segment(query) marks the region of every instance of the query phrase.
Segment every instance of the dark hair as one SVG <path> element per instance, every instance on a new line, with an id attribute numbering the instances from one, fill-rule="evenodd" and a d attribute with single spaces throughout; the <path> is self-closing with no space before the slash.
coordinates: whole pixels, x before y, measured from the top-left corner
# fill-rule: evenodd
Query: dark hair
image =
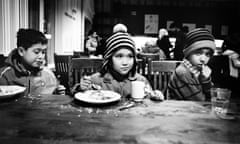
<path id="1" fill-rule="evenodd" d="M 19 29 L 19 31 L 17 33 L 17 47 L 23 47 L 24 49 L 28 49 L 30 47 L 34 44 L 40 43 L 43 44 L 47 44 L 47 39 L 43 33 L 39 31 L 32 29 Z"/>
<path id="2" fill-rule="evenodd" d="M 228 49 L 232 50 L 238 53 L 239 55 L 240 53 L 240 49 L 239 51 L 238 47 L 240 44 L 240 37 L 238 33 L 233 33 L 235 34 L 231 34 L 227 36 L 224 40 L 222 47 L 222 51 L 224 51 Z"/>
<path id="3" fill-rule="evenodd" d="M 89 29 L 88 36 L 93 34 L 93 33 L 97 31 L 95 29 L 91 29 L 90 31 Z"/>

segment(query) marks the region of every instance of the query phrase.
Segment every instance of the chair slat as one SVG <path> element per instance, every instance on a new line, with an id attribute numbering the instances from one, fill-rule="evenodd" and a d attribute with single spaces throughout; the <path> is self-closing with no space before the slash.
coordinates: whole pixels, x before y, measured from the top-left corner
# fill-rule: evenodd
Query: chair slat
<path id="1" fill-rule="evenodd" d="M 72 58 L 71 64 L 71 68 L 72 74 L 69 75 L 70 83 L 71 83 L 71 87 L 75 85 L 73 84 L 79 83 L 82 76 L 85 75 L 89 75 L 94 73 L 100 70 L 102 65 L 103 59 L 82 58 Z"/>
<path id="2" fill-rule="evenodd" d="M 138 58 L 142 60 L 142 64 L 141 66 L 142 72 L 141 74 L 145 76 L 149 76 L 149 74 L 148 74 L 150 71 L 150 65 L 149 65 L 151 61 L 156 60 L 160 60 L 160 58 L 159 54 L 145 53 L 139 53 L 138 56 Z"/>
<path id="3" fill-rule="evenodd" d="M 171 75 L 174 71 L 177 66 L 177 65 L 181 63 L 181 61 L 164 60 L 162 61 L 153 61 L 149 62 L 150 66 L 149 74 L 148 78 L 152 78 L 149 80 L 153 88 L 153 89 L 157 89 L 162 91 L 164 94 L 166 98 L 168 98 L 168 94 L 167 90 L 168 84 L 170 80 Z"/>
<path id="4" fill-rule="evenodd" d="M 55 74 L 59 80 L 61 84 L 65 86 L 67 90 L 68 92 L 69 90 L 69 78 L 68 80 L 69 76 L 70 68 L 71 63 L 72 55 L 60 55 L 54 54 L 55 71 Z"/>

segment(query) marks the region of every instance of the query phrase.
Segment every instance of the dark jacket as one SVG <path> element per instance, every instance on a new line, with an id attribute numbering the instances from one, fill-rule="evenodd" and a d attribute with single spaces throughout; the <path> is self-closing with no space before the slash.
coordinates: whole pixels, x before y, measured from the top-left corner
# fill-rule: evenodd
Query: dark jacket
<path id="1" fill-rule="evenodd" d="M 45 67 L 41 68 L 32 68 L 23 63 L 22 60 L 17 51 L 17 49 L 14 49 L 10 54 L 6 60 L 5 62 L 6 62 L 5 66 L 0 69 L 0 85 L 17 85 L 26 87 L 25 95 L 30 93 L 33 94 L 51 94 L 56 88 L 57 84 L 57 80 L 55 76 L 52 71 Z"/>
<path id="2" fill-rule="evenodd" d="M 170 59 L 170 50 L 169 50 L 172 46 L 172 45 L 169 39 L 169 36 L 163 36 L 162 38 L 157 40 L 157 44 L 160 49 L 162 49 L 165 54 L 167 59 Z"/>

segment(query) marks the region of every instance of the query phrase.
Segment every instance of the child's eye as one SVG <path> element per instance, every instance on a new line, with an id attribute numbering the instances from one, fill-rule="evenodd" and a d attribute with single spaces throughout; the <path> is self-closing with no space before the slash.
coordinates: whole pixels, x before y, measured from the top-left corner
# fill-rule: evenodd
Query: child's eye
<path id="1" fill-rule="evenodd" d="M 44 49 L 43 51 L 42 49 L 42 54 L 46 54 L 46 49 Z"/>
<path id="2" fill-rule="evenodd" d="M 133 55 L 129 54 L 131 55 L 128 55 L 128 58 L 133 58 Z"/>
<path id="3" fill-rule="evenodd" d="M 35 54 L 39 54 L 40 52 L 40 50 L 35 50 L 34 52 Z"/>
<path id="4" fill-rule="evenodd" d="M 207 53 L 205 54 L 207 57 L 211 57 L 211 53 Z"/>
<path id="5" fill-rule="evenodd" d="M 39 53 L 46 54 L 46 49 L 42 50 L 40 49 L 36 49 L 35 51 L 34 49 L 34 52 L 37 56 Z"/>

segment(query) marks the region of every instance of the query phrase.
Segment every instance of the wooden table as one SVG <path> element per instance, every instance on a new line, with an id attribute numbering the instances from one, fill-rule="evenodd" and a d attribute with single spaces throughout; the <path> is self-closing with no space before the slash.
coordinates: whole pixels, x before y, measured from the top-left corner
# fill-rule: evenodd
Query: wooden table
<path id="1" fill-rule="evenodd" d="M 205 103 L 186 101 L 173 101 L 155 102 L 148 100 L 132 108 L 119 111 L 119 106 L 121 106 L 121 102 L 111 105 L 103 107 L 91 107 L 81 106 L 75 102 L 68 96 L 53 95 L 51 96 L 41 96 L 29 98 L 22 97 L 16 100 L 1 102 L 0 105 L 0 143 L 6 144 L 10 143 L 15 144 L 77 144 L 82 143 L 101 144 L 234 144 L 240 143 L 240 117 L 234 120 L 225 120 L 217 118 L 211 111 L 211 103 Z"/>

